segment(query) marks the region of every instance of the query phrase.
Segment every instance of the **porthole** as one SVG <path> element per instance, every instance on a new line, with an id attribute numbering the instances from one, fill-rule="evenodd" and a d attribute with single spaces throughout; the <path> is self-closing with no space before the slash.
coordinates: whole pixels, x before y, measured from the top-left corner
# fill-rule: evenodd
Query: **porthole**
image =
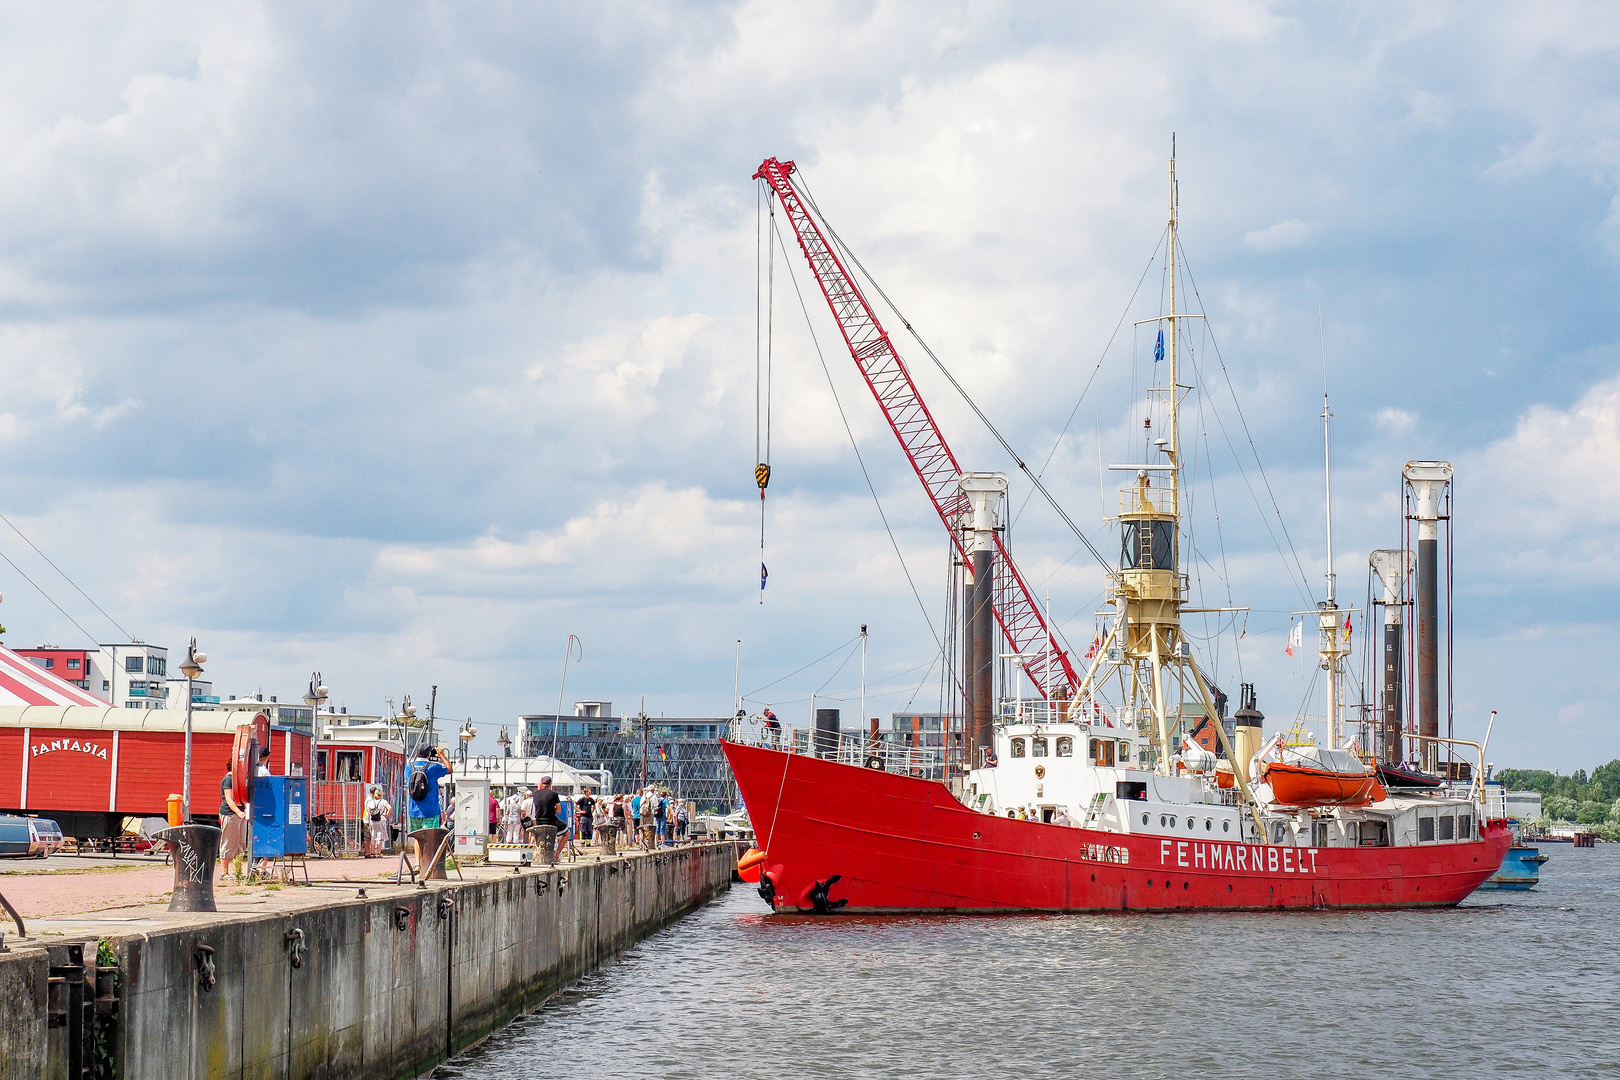
<path id="1" fill-rule="evenodd" d="M 1092 873 L 1091 877 L 1091 881 L 1094 883 L 1096 880 L 1096 875 Z"/>
<path id="2" fill-rule="evenodd" d="M 1206 831 L 1212 831 L 1213 824 L 1212 819 L 1206 819 L 1205 823 L 1206 827 Z"/>
<path id="3" fill-rule="evenodd" d="M 1188 821 L 1188 825 L 1189 831 L 1193 831 L 1196 827 L 1196 818 L 1189 817 Z"/>
<path id="4" fill-rule="evenodd" d="M 1176 818 L 1173 814 L 1169 818 L 1169 826 L 1173 829 L 1176 825 Z"/>
<path id="5" fill-rule="evenodd" d="M 1161 828 L 1165 827 L 1168 819 L 1166 815 L 1160 815 L 1160 822 Z"/>
<path id="6" fill-rule="evenodd" d="M 1190 888 L 1190 883 L 1184 881 L 1184 890 L 1186 890 Z"/>
<path id="7" fill-rule="evenodd" d="M 1230 832 L 1230 821 L 1223 821 L 1223 832 Z"/>
<path id="8" fill-rule="evenodd" d="M 1148 814 L 1144 813 L 1142 816 L 1142 824 L 1145 826 L 1149 824 L 1150 818 Z"/>

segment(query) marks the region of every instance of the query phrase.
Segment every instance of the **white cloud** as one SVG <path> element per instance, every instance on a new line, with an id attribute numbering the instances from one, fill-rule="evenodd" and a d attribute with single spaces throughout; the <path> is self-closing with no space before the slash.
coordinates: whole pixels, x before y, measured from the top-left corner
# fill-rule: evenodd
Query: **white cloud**
<path id="1" fill-rule="evenodd" d="M 1313 238 L 1316 229 L 1308 223 L 1297 219 L 1288 219 L 1274 224 L 1264 229 L 1245 233 L 1243 239 L 1244 244 L 1254 250 L 1267 253 L 1303 245 Z"/>
<path id="2" fill-rule="evenodd" d="M 1419 419 L 1416 414 L 1399 408 L 1386 407 L 1379 410 L 1373 419 L 1381 430 L 1392 435 L 1402 435 L 1412 430 Z"/>
<path id="3" fill-rule="evenodd" d="M 1183 244 L 1214 336 L 1189 339 L 1214 387 L 1204 449 L 1227 471 L 1223 437 L 1255 440 L 1301 551 L 1316 547 L 1316 293 L 1325 293 L 1330 354 L 1356 358 L 1335 386 L 1339 440 L 1344 458 L 1423 436 L 1409 456 L 1454 457 L 1465 504 L 1502 485 L 1482 586 L 1511 594 L 1517 570 L 1562 550 L 1515 506 L 1576 522 L 1579 501 L 1546 494 L 1531 460 L 1598 475 L 1608 452 L 1608 399 L 1526 413 L 1514 437 L 1471 459 L 1469 446 L 1512 427 L 1525 407 L 1613 375 L 1608 329 L 1563 314 L 1617 284 L 1588 236 L 1620 182 L 1620 101 L 1610 86 L 1620 21 L 1601 7 L 1532 16 L 1445 6 L 1343 19 L 1259 3 L 1180 6 L 1177 20 L 1131 9 L 939 5 L 883 0 L 803 20 L 776 4 L 322 12 L 248 3 L 72 15 L 6 12 L 0 50 L 0 349 L 7 511 L 149 636 L 204 631 L 235 690 L 341 668 L 353 704 L 435 679 L 476 712 L 531 708 L 540 681 L 529 656 L 566 627 L 588 631 L 595 695 L 643 689 L 724 705 L 735 638 L 757 665 L 789 670 L 864 619 L 905 667 L 934 648 L 865 487 L 779 257 L 766 606 L 756 603 L 758 503 L 754 485 L 754 167 L 767 153 L 796 158 L 830 219 L 977 401 L 1032 461 L 1056 438 L 1116 325 L 1124 324 L 1069 432 L 1104 426 L 1108 456 L 1127 449 L 1147 348 L 1129 324 L 1160 310 L 1156 270 L 1125 309 L 1163 224 L 1169 134 L 1180 146 Z M 790 242 L 790 255 L 847 416 L 925 599 L 939 617 L 946 541 Z M 1201 534 L 1257 608 L 1296 608 L 1241 478 L 1222 477 L 1223 543 Z M 1076 545 L 1037 502 L 1017 524 L 1020 562 L 1081 625 L 1090 620 L 1096 571 L 1065 560 Z M 966 468 L 1010 466 L 899 322 L 889 322 L 927 402 Z M 1057 457 L 1047 478 L 1089 526 L 1096 447 Z M 6 622 L 61 635 L 53 609 L 8 583 Z M 1398 520 L 1387 482 L 1353 504 Z M 1601 574 L 1613 556 L 1582 538 L 1578 557 Z M 1474 305 L 1467 319 L 1436 319 L 1460 295 Z M 1246 410 L 1242 424 L 1223 397 L 1228 376 Z M 1570 264 L 1593 291 L 1571 298 Z M 1576 358 L 1550 371 L 1547 350 Z"/>

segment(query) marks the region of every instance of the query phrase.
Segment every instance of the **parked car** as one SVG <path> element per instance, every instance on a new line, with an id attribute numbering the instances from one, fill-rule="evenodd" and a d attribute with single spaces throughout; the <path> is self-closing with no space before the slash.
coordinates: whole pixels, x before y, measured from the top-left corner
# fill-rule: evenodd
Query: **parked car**
<path id="1" fill-rule="evenodd" d="M 0 816 L 0 856 L 44 858 L 61 850 L 66 842 L 57 821 L 42 818 L 11 816 Z"/>

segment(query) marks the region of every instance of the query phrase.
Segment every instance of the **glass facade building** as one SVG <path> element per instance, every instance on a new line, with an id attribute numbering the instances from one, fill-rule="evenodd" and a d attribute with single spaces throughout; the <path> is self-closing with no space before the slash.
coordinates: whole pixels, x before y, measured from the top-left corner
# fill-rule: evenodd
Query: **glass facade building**
<path id="1" fill-rule="evenodd" d="M 725 718 L 647 718 L 645 732 L 639 717 L 535 715 L 519 716 L 523 738 L 522 749 L 525 756 L 549 755 L 580 769 L 605 769 L 612 773 L 613 793 L 631 793 L 645 782 L 665 788 L 682 800 L 695 801 L 701 811 L 729 812 L 738 805 L 739 796 L 720 743 L 729 726 Z"/>

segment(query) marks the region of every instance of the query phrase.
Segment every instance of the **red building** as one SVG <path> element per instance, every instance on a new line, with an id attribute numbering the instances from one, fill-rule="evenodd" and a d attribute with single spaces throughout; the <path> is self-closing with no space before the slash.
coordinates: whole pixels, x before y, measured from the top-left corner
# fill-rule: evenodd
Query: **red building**
<path id="1" fill-rule="evenodd" d="M 183 791 L 185 710 L 115 708 L 0 645 L 0 812 L 55 818 L 66 835 L 91 838 L 118 835 L 126 817 L 165 816 L 169 796 Z M 227 771 L 237 726 L 252 722 L 252 712 L 201 710 L 193 712 L 191 807 L 194 816 L 211 817 L 218 812 L 221 780 Z M 357 752 L 362 781 L 385 782 L 392 793 L 403 770 L 403 755 L 390 744 L 353 745 L 346 741 L 317 745 L 317 760 L 330 754 L 347 770 L 352 759 L 335 757 Z M 301 774 L 310 751 L 308 734 L 271 723 L 269 769 L 275 775 Z"/>

